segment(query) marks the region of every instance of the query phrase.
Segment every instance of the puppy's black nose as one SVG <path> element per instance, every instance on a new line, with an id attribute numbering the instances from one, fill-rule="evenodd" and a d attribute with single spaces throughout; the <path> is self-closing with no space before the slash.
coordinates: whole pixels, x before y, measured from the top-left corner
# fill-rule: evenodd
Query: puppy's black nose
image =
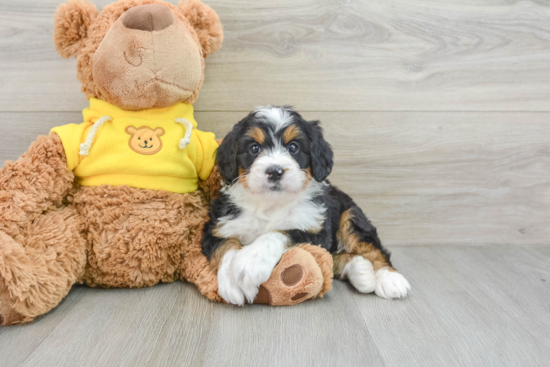
<path id="1" fill-rule="evenodd" d="M 272 182 L 276 182 L 280 180 L 284 173 L 284 169 L 280 166 L 274 165 L 267 168 L 266 173 L 268 177 L 268 180 Z"/>

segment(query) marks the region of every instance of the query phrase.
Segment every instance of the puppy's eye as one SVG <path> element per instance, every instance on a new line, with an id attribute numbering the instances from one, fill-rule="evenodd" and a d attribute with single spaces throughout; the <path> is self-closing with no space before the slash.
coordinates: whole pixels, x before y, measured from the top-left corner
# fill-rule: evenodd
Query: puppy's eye
<path id="1" fill-rule="evenodd" d="M 260 146 L 257 144 L 255 144 L 250 147 L 250 153 L 254 154 L 254 155 L 258 154 L 261 150 Z"/>
<path id="2" fill-rule="evenodd" d="M 296 143 L 292 142 L 287 146 L 288 151 L 292 154 L 296 154 L 299 150 L 299 146 Z"/>

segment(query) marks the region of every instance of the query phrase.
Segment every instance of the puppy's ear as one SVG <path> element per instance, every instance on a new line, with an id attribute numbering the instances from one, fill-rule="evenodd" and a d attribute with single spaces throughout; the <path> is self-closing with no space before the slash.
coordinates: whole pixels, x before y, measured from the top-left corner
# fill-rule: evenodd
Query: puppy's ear
<path id="1" fill-rule="evenodd" d="M 79 51 L 82 47 L 84 41 L 88 35 L 88 30 L 90 26 L 98 16 L 98 11 L 95 5 L 86 0 L 70 0 L 65 4 L 63 4 L 58 7 L 54 17 L 54 43 L 57 51 L 62 57 L 67 58 L 72 56 L 76 56 Z"/>
<path id="2" fill-rule="evenodd" d="M 206 57 L 221 48 L 223 40 L 223 32 L 221 22 L 216 12 L 212 10 L 209 6 L 204 4 L 199 0 L 188 0 L 184 2 L 180 2 L 178 6 L 181 10 L 183 14 L 188 20 L 196 32 L 203 51 L 203 57 Z"/>
<path id="3" fill-rule="evenodd" d="M 311 155 L 311 168 L 314 179 L 319 182 L 323 181 L 328 177 L 332 170 L 333 164 L 333 152 L 329 143 L 323 138 L 323 130 L 319 125 L 319 121 L 313 121 L 312 124 Z"/>
<path id="4" fill-rule="evenodd" d="M 223 140 L 217 152 L 217 160 L 220 173 L 224 180 L 228 183 L 232 183 L 238 176 L 238 169 L 237 156 L 238 150 L 237 133 L 235 127 Z"/>

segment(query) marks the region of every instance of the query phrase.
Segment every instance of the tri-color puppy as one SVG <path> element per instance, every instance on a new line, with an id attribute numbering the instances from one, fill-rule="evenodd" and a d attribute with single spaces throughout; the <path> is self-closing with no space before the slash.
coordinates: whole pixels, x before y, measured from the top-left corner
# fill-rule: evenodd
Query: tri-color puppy
<path id="1" fill-rule="evenodd" d="M 218 199 L 212 202 L 209 221 L 204 230 L 202 250 L 218 273 L 219 293 L 227 302 L 240 305 L 254 300 L 261 284 L 267 281 L 284 252 L 291 246 L 304 243 L 322 246 L 333 254 L 335 276 L 341 279 L 348 279 L 358 291 L 366 293 L 375 292 L 378 296 L 389 299 L 405 297 L 410 289 L 408 281 L 392 267 L 389 251 L 382 247 L 375 228 L 350 197 L 333 186 L 326 179 L 333 167 L 333 153 L 330 146 L 325 140 L 318 121 L 307 122 L 300 114 L 288 107 L 267 106 L 258 108 L 237 124 L 224 140 L 218 150 L 217 159 L 225 184 Z"/>

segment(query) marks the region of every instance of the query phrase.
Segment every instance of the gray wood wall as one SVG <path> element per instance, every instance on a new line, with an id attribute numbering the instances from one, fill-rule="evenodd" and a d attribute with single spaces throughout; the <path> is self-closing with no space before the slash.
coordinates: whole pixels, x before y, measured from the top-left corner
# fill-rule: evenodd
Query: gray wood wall
<path id="1" fill-rule="evenodd" d="M 241 118 L 257 105 L 290 104 L 310 119 L 320 119 L 335 150 L 336 166 L 330 180 L 353 196 L 378 228 L 387 245 L 462 245 L 549 244 L 550 229 L 550 1 L 470 0 L 206 0 L 220 14 L 227 36 L 222 50 L 207 59 L 206 81 L 196 106 L 199 127 L 222 136 Z M 38 134 L 46 134 L 52 126 L 82 121 L 80 111 L 88 105 L 76 79 L 76 60 L 62 60 L 52 45 L 53 14 L 60 0 L 0 0 L 0 162 L 19 157 Z M 113 1 L 96 0 L 99 8 Z"/>

